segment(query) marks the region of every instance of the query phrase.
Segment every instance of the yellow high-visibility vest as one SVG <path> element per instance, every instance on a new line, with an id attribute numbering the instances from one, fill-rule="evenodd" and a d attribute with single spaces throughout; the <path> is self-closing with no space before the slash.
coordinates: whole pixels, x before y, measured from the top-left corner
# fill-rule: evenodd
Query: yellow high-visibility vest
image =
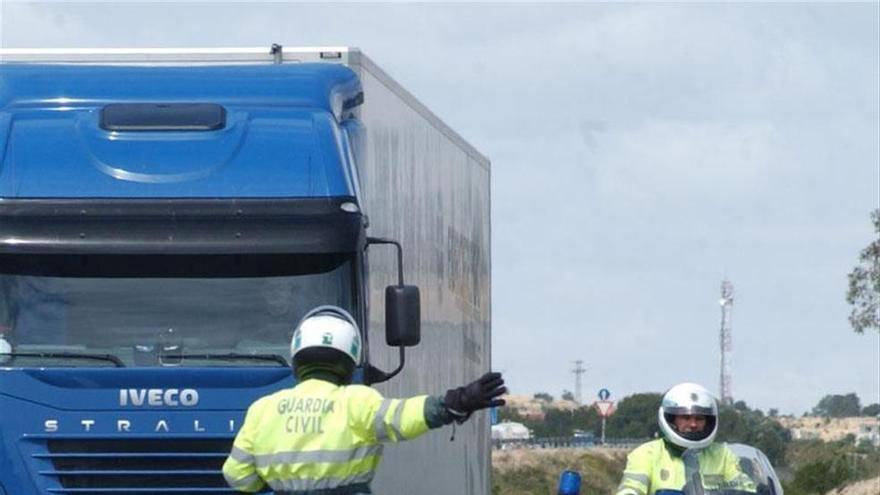
<path id="1" fill-rule="evenodd" d="M 424 412 L 427 395 L 405 399 L 386 399 L 374 389 L 360 385 L 339 386 L 323 380 L 309 379 L 296 386 L 259 399 L 251 405 L 223 468 L 224 477 L 231 487 L 244 492 L 257 492 L 267 483 L 275 492 L 305 492 L 311 490 L 332 490 L 341 493 L 370 493 L 369 485 L 380 463 L 383 443 L 412 439 L 428 431 Z"/>
<path id="2" fill-rule="evenodd" d="M 673 454 L 666 446 L 662 438 L 640 445 L 627 456 L 627 461 L 622 480 L 617 491 L 617 495 L 650 495 L 663 490 L 682 491 L 686 482 L 686 472 L 684 460 L 680 455 Z M 739 458 L 725 445 L 716 443 L 708 446 L 696 455 L 699 462 L 699 471 L 704 487 L 735 485 L 746 491 L 754 492 L 754 484 L 739 468 Z"/>

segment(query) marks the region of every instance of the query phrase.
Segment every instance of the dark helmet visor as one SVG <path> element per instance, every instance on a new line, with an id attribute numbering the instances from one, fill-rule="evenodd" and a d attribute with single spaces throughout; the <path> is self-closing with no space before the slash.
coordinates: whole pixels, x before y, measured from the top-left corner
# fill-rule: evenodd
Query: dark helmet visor
<path id="1" fill-rule="evenodd" d="M 677 429 L 675 425 L 675 418 L 677 414 L 664 413 L 664 417 L 666 421 L 678 435 L 687 440 L 692 441 L 699 441 L 704 439 L 711 435 L 714 430 L 715 430 L 717 422 L 717 417 L 713 415 L 706 415 L 706 422 L 705 426 L 701 431 L 691 432 L 682 432 Z M 685 415 L 689 415 L 686 412 Z"/>

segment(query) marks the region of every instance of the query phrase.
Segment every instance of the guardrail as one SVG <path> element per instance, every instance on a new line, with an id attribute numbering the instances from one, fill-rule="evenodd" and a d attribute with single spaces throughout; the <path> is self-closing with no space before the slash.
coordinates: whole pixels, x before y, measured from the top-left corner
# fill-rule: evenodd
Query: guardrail
<path id="1" fill-rule="evenodd" d="M 522 449 L 576 448 L 618 448 L 622 449 L 633 448 L 652 439 L 649 438 L 607 438 L 603 445 L 598 438 L 586 437 L 544 437 L 542 438 L 516 439 L 499 440 L 495 439 L 492 440 L 493 448 L 499 450 Z"/>

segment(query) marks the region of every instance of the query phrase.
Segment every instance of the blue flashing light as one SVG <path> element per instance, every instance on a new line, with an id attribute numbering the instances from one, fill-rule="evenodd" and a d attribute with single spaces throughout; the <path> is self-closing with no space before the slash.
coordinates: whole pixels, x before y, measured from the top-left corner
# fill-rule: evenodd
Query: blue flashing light
<path id="1" fill-rule="evenodd" d="M 579 473 L 575 471 L 567 470 L 561 473 L 558 490 L 558 495 L 580 495 L 581 477 Z"/>

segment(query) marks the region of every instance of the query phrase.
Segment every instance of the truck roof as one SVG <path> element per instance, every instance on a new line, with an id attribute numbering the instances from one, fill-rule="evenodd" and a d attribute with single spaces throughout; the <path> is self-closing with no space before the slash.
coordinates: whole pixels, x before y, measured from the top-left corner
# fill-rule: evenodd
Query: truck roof
<path id="1" fill-rule="evenodd" d="M 270 47 L 158 48 L 0 48 L 0 63 L 50 63 L 104 65 L 195 65 L 244 64 L 257 65 L 317 62 L 342 64 L 349 67 L 362 76 L 364 71 L 369 73 L 458 146 L 465 149 L 482 167 L 489 168 L 489 160 L 406 89 L 396 81 L 357 47 L 345 46 L 322 46 L 288 47 L 274 44 Z"/>
<path id="2" fill-rule="evenodd" d="M 4 63 L 0 81 L 0 197 L 307 197 L 354 196 L 338 126 L 344 110 L 362 102 L 361 82 L 352 70 L 342 65 L 321 63 L 242 65 L 111 65 Z M 129 128 L 107 125 L 109 104 L 127 123 L 142 118 L 161 124 L 163 112 L 173 112 L 182 126 Z M 188 119 L 199 119 L 189 110 L 206 107 L 214 109 L 214 119 L 222 117 L 222 125 L 203 129 L 185 127 Z"/>
<path id="3" fill-rule="evenodd" d="M 0 48 L 0 62 L 31 63 L 96 64 L 123 64 L 127 65 L 140 64 L 146 65 L 179 64 L 191 65 L 196 64 L 235 64 L 296 63 L 326 61 L 349 64 L 352 57 L 357 58 L 359 53 L 358 48 L 339 46 L 305 47 L 284 47 L 274 44 L 269 47 L 262 47 L 144 48 Z"/>

